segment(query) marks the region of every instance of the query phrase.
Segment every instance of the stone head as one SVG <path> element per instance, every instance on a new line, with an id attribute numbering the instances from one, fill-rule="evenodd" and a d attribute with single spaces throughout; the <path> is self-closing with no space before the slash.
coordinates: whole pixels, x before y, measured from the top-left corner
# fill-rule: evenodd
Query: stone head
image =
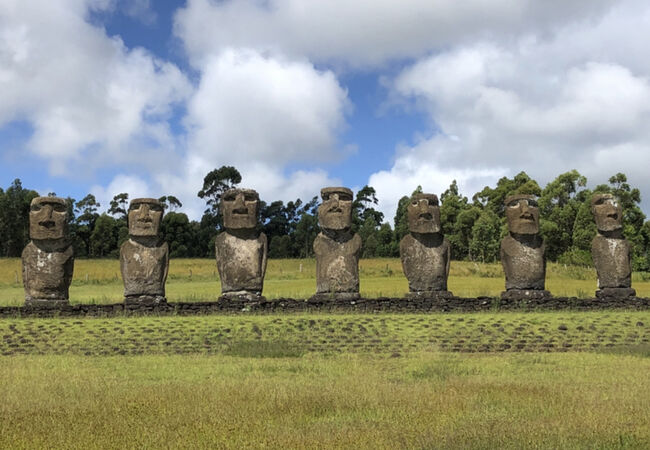
<path id="1" fill-rule="evenodd" d="M 611 194 L 597 194 L 592 195 L 591 206 L 591 210 L 596 223 L 597 229 L 601 231 L 612 231 L 621 229 L 623 227 L 622 220 L 622 208 L 616 197 Z"/>
<path id="2" fill-rule="evenodd" d="M 31 202 L 29 217 L 30 223 L 30 238 L 36 240 L 59 240 L 66 237 L 67 231 L 68 208 L 64 199 L 57 197 L 36 197 Z"/>
<path id="3" fill-rule="evenodd" d="M 407 208 L 409 231 L 419 233 L 437 233 L 441 231 L 440 212 L 438 197 L 434 194 L 418 193 L 413 196 Z"/>
<path id="4" fill-rule="evenodd" d="M 224 193 L 221 200 L 224 224 L 225 229 L 254 229 L 258 223 L 259 195 L 255 190 L 249 189 L 230 189 Z"/>
<path id="5" fill-rule="evenodd" d="M 539 233 L 539 210 L 535 196 L 523 194 L 507 196 L 505 202 L 505 209 L 509 232 L 517 234 L 524 234 L 533 235 Z"/>
<path id="6" fill-rule="evenodd" d="M 139 237 L 150 237 L 158 235 L 164 211 L 162 205 L 157 199 L 151 198 L 136 198 L 130 202 L 128 214 L 128 221 L 129 235 Z"/>
<path id="7" fill-rule="evenodd" d="M 322 228 L 334 230 L 344 230 L 350 228 L 351 224 L 352 205 L 353 199 L 353 194 L 350 189 L 343 187 L 327 187 L 320 190 L 323 201 L 318 209 L 318 214 L 319 224 Z"/>

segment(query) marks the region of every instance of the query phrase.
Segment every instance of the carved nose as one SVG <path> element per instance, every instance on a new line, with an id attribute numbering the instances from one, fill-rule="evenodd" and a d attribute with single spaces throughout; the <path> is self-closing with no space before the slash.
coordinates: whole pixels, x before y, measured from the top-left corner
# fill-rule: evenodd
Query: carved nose
<path id="1" fill-rule="evenodd" d="M 333 203 L 334 201 L 337 207 L 339 203 L 339 195 L 337 194 L 332 194 L 330 198 Z"/>
<path id="2" fill-rule="evenodd" d="M 420 199 L 418 202 L 418 206 L 420 211 L 422 212 L 426 212 L 428 208 L 428 201 L 425 199 Z"/>
<path id="3" fill-rule="evenodd" d="M 139 209 L 138 221 L 139 220 L 144 221 L 149 219 L 148 214 L 149 216 L 149 206 L 145 204 L 142 204 Z"/>
<path id="4" fill-rule="evenodd" d="M 235 210 L 243 208 L 245 208 L 244 197 L 244 195 L 240 193 L 236 195 L 235 201 L 233 207 Z"/>

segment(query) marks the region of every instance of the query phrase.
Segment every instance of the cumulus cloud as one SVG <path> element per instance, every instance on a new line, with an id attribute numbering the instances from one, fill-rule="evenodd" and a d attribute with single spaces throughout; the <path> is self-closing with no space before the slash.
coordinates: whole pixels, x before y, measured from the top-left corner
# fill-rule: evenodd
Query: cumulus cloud
<path id="1" fill-rule="evenodd" d="M 650 193 L 650 182 L 645 173 L 650 157 L 646 149 L 650 146 L 650 131 L 646 125 L 650 120 L 650 71 L 647 62 L 632 61 L 624 49 L 627 43 L 636 50 L 639 38 L 647 43 L 650 8 L 637 2 L 627 2 L 613 9 L 596 21 L 571 24 L 556 30 L 552 36 L 523 35 L 510 43 L 484 39 L 461 44 L 421 59 L 404 69 L 390 84 L 395 98 L 411 101 L 428 115 L 433 128 L 430 138 L 414 146 L 398 149 L 392 169 L 372 175 L 370 181 L 396 187 L 385 194 L 390 205 L 406 192 L 397 190 L 399 180 L 429 180 L 455 178 L 467 180 L 467 186 L 460 185 L 463 192 L 472 193 L 482 187 L 476 183 L 484 176 L 493 174 L 492 185 L 500 175 L 512 175 L 523 169 L 544 184 L 560 173 L 575 168 L 588 177 L 592 185 L 606 183 L 608 177 L 619 171 L 626 173 L 632 182 Z M 624 41 L 608 42 L 608 32 L 634 29 L 637 25 L 646 37 L 628 34 Z M 440 187 L 431 182 L 436 193 L 444 190 L 446 182 Z"/>
<path id="2" fill-rule="evenodd" d="M 176 32 L 182 39 L 191 58 L 198 63 L 216 50 L 233 46 L 259 49 L 265 51 L 281 51 L 292 56 L 307 57 L 314 61 L 343 64 L 354 67 L 379 66 L 389 60 L 419 57 L 425 53 L 482 37 L 506 37 L 531 32 L 552 32 L 558 24 L 590 19 L 614 3 L 610 0 L 573 1 L 497 0 L 440 0 L 436 1 L 424 0 L 395 1 L 391 0 L 310 0 L 307 4 L 302 0 L 270 0 L 266 1 L 232 0 L 228 1 L 190 0 L 187 6 L 177 13 L 175 24 Z"/>
<path id="3" fill-rule="evenodd" d="M 115 195 L 122 193 L 128 193 L 130 200 L 137 198 L 150 197 L 159 197 L 159 195 L 153 195 L 148 183 L 138 175 L 129 175 L 121 174 L 114 177 L 106 187 L 99 185 L 95 185 L 91 187 L 90 191 L 101 205 L 103 210 L 108 208 Z"/>
<path id="4" fill-rule="evenodd" d="M 174 105 L 183 101 L 190 95 L 192 88 L 185 75 L 174 65 L 156 58 L 143 48 L 128 49 L 120 39 L 107 36 L 103 28 L 92 25 L 86 20 L 89 12 L 113 7 L 111 2 L 94 0 L 30 1 L 8 0 L 0 4 L 0 126 L 15 120 L 29 121 L 35 131 L 27 145 L 28 149 L 48 161 L 53 172 L 62 175 L 70 162 L 81 161 L 85 170 L 103 165 L 135 162 L 148 166 L 160 160 L 152 156 L 172 152 L 175 143 L 167 121 Z"/>
<path id="5" fill-rule="evenodd" d="M 200 84 L 195 94 L 189 102 L 187 124 L 190 131 L 189 148 L 213 162 L 223 161 L 244 164 L 253 160 L 279 166 L 290 163 L 331 159 L 337 147 L 336 134 L 343 124 L 345 109 L 347 105 L 347 93 L 338 83 L 332 71 L 317 71 L 311 63 L 285 60 L 276 57 L 264 56 L 253 50 L 229 49 L 217 55 L 203 66 Z"/>
<path id="6" fill-rule="evenodd" d="M 203 202 L 195 197 L 207 172 L 223 165 L 233 165 L 242 173 L 244 185 L 258 190 L 263 199 L 293 200 L 298 197 L 305 199 L 317 194 L 322 184 L 334 181 L 321 169 L 287 171 L 287 166 L 320 163 L 341 158 L 337 136 L 344 123 L 344 118 L 348 105 L 347 92 L 340 86 L 332 71 L 320 71 L 308 62 L 287 59 L 277 55 L 265 55 L 251 49 L 229 49 L 216 54 L 201 67 L 201 77 L 197 90 L 188 103 L 185 122 L 188 131 L 186 160 L 182 174 L 164 174 L 164 180 L 190 201 L 185 206 L 195 215 L 204 209 Z"/>
<path id="7" fill-rule="evenodd" d="M 174 29 L 198 78 L 194 86 L 178 67 L 140 48 L 131 49 L 88 20 L 90 12 L 120 9 L 147 22 L 153 1 L 89 0 L 32 1 L 6 0 L 0 4 L 0 127 L 13 121 L 25 121 L 35 130 L 25 148 L 47 161 L 53 173 L 75 176 L 109 164 L 123 171 L 107 187 L 95 186 L 92 191 L 108 201 L 114 194 L 132 189 L 156 196 L 172 193 L 180 198 L 188 215 L 197 219 L 205 207 L 196 196 L 206 172 L 223 165 L 235 165 L 242 173 L 245 185 L 259 190 L 263 198 L 287 200 L 315 196 L 322 185 L 341 183 L 322 168 L 346 156 L 340 137 L 353 106 L 339 78 L 343 70 L 353 73 L 394 74 L 393 62 L 407 65 L 396 75 L 386 75 L 389 99 L 422 110 L 431 123 L 414 144 L 397 146 L 391 166 L 369 176 L 369 183 L 376 188 L 386 218 L 392 217 L 397 200 L 418 186 L 439 193 L 455 178 L 464 192 L 471 193 L 503 176 L 525 170 L 543 182 L 562 171 L 577 168 L 597 184 L 618 170 L 628 173 L 632 183 L 650 190 L 644 171 L 649 162 L 650 59 L 646 58 L 650 31 L 650 8 L 643 0 L 540 1 L 482 0 L 407 0 L 314 0 L 307 3 L 301 0 L 191 0 L 175 14 Z M 172 133 L 170 123 L 178 105 L 186 110 L 184 134 Z M 409 140 L 410 136 L 396 136 L 395 141 Z M 373 149 L 361 149 L 370 158 Z"/>

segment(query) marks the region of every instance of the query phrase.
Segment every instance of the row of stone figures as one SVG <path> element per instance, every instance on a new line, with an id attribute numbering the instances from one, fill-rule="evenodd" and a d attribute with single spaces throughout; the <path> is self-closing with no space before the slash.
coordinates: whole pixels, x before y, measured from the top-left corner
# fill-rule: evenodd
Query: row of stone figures
<path id="1" fill-rule="evenodd" d="M 267 237 L 258 231 L 259 196 L 256 191 L 248 189 L 232 189 L 224 193 L 221 205 L 225 231 L 217 236 L 215 243 L 217 265 L 221 281 L 222 297 L 252 300 L 261 299 L 267 260 Z M 31 202 L 30 219 L 30 242 L 24 250 L 22 257 L 26 305 L 67 303 L 69 287 L 73 272 L 73 249 L 66 235 L 67 211 L 65 201 L 57 197 L 37 197 Z M 325 300 L 353 300 L 359 298 L 359 279 L 358 264 L 361 247 L 361 237 L 351 232 L 352 190 L 342 187 L 328 187 L 321 190 L 322 202 L 318 209 L 318 219 L 321 230 L 314 242 L 317 288 L 314 298 Z M 159 201 L 150 197 L 131 200 L 128 213 L 129 238 L 120 248 L 120 264 L 124 287 L 125 302 L 144 303 L 165 302 L 165 285 L 169 263 L 168 243 L 160 241 L 160 225 L 164 211 Z M 438 197 L 433 194 L 418 193 L 413 196 L 407 210 L 409 231 L 400 244 L 401 261 L 409 286 L 407 297 L 451 297 L 447 284 L 451 255 L 450 243 L 442 234 Z M 508 299 L 544 298 L 551 296 L 545 289 L 545 272 L 544 243 L 539 233 L 539 211 L 533 195 L 513 195 L 504 199 L 509 235 L 502 239 L 500 253 L 506 281 L 502 297 Z M 592 253 L 598 276 L 598 296 L 636 296 L 631 283 L 630 245 L 622 236 L 622 210 L 616 199 L 611 194 L 594 194 L 591 205 L 598 232 L 592 243 Z"/>

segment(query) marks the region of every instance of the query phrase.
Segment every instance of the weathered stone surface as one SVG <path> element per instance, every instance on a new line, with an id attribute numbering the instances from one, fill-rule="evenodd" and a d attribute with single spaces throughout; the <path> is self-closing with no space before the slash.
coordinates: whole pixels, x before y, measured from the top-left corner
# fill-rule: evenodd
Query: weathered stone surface
<path id="1" fill-rule="evenodd" d="M 253 301 L 261 299 L 267 262 L 268 245 L 266 235 L 257 231 L 259 203 L 259 197 L 256 191 L 248 189 L 231 189 L 222 196 L 222 207 L 225 231 L 218 235 L 215 241 L 215 250 L 218 269 L 221 281 L 222 297 L 249 301 Z"/>
<path id="2" fill-rule="evenodd" d="M 359 235 L 348 232 L 336 233 L 330 233 L 329 230 L 325 230 L 316 237 L 313 246 L 316 258 L 317 286 L 317 294 L 324 294 L 325 298 L 333 296 L 337 298 L 359 298 L 359 281 L 358 264 L 361 247 L 361 239 Z"/>
<path id="3" fill-rule="evenodd" d="M 68 302 L 69 294 L 69 288 L 72 278 L 74 261 L 72 245 L 59 249 L 39 247 L 37 241 L 32 241 L 27 245 L 22 254 L 22 270 L 26 304 L 30 304 L 46 302 L 59 304 Z"/>
<path id="4" fill-rule="evenodd" d="M 25 301 L 27 305 L 49 304 L 54 306 L 67 303 L 69 296 L 69 287 L 72 279 L 74 264 L 73 249 L 67 238 L 67 207 L 64 199 L 56 197 L 37 197 L 32 200 L 29 213 L 31 242 L 27 245 L 22 254 L 22 263 L 23 281 L 25 292 Z"/>
<path id="5" fill-rule="evenodd" d="M 120 249 L 120 267 L 124 285 L 125 303 L 144 303 L 148 304 L 165 302 L 165 284 L 168 272 L 169 262 L 169 250 L 167 242 L 161 242 L 159 234 L 164 211 L 159 201 L 152 198 L 139 198 L 131 201 L 128 214 L 129 239 L 123 243 Z"/>
<path id="6" fill-rule="evenodd" d="M 450 244 L 441 232 L 440 213 L 437 196 L 433 194 L 415 194 L 407 208 L 407 214 L 410 234 L 406 235 L 400 242 L 400 254 L 403 270 L 409 283 L 410 297 L 417 297 L 437 292 L 439 297 L 444 291 L 451 295 L 447 290 L 447 282 L 450 264 Z"/>
<path id="7" fill-rule="evenodd" d="M 359 297 L 359 280 L 358 263 L 361 247 L 361 239 L 359 235 L 350 233 L 352 204 L 352 191 L 342 187 L 329 187 L 321 190 L 323 201 L 318 210 L 319 223 L 323 231 L 316 238 L 313 246 L 316 258 L 316 267 L 317 289 L 315 299 L 331 300 L 342 299 L 354 299 Z"/>
<path id="8" fill-rule="evenodd" d="M 152 198 L 136 198 L 130 202 L 128 214 L 128 220 L 129 234 L 132 238 L 133 236 L 142 237 L 155 237 L 159 236 L 160 230 L 160 226 L 164 212 L 162 205 L 159 200 Z"/>
<path id="9" fill-rule="evenodd" d="M 610 296 L 601 298 L 547 297 L 520 299 L 499 299 L 487 297 L 468 298 L 437 296 L 412 297 L 407 301 L 402 298 L 359 298 L 344 300 L 318 299 L 313 297 L 307 300 L 303 299 L 281 298 L 272 300 L 246 301 L 225 298 L 218 301 L 204 302 L 186 302 L 155 304 L 135 303 L 58 305 L 54 307 L 48 305 L 10 306 L 0 307 L 0 318 L 31 317 L 97 317 L 133 315 L 165 315 L 186 316 L 212 314 L 240 314 L 255 313 L 289 314 L 297 312 L 327 312 L 352 313 L 400 312 L 419 313 L 444 312 L 461 312 L 506 310 L 524 312 L 537 312 L 541 310 L 575 310 L 579 311 L 596 310 L 613 310 L 620 309 L 650 311 L 650 298 Z M 638 328 L 645 325 L 641 322 L 637 322 Z"/>
<path id="10" fill-rule="evenodd" d="M 630 293 L 631 289 L 631 255 L 629 242 L 623 238 L 622 209 L 616 198 L 610 194 L 594 194 L 591 203 L 592 210 L 598 231 L 592 242 L 592 256 L 598 277 L 598 286 L 601 291 L 596 293 L 597 297 L 604 296 L 605 289 L 610 295 L 616 294 L 624 296 L 635 295 Z M 619 290 L 616 288 L 624 288 Z"/>
<path id="11" fill-rule="evenodd" d="M 501 298 L 505 300 L 517 300 L 546 299 L 551 297 L 550 291 L 544 290 L 518 289 L 512 289 L 505 291 L 501 294 Z"/>
<path id="12" fill-rule="evenodd" d="M 267 260 L 267 238 L 263 232 L 256 235 L 239 233 L 235 230 L 227 230 L 217 236 L 215 243 L 217 266 L 221 281 L 222 295 L 229 297 L 248 296 L 260 296 L 262 292 Z"/>
<path id="13" fill-rule="evenodd" d="M 620 287 L 618 288 L 603 288 L 596 291 L 596 298 L 605 298 L 612 297 L 616 298 L 621 297 L 635 297 L 636 293 L 635 289 L 631 288 Z"/>
<path id="14" fill-rule="evenodd" d="M 168 272 L 169 260 L 169 250 L 167 242 L 157 245 L 143 245 L 132 237 L 123 243 L 120 250 L 120 265 L 124 286 L 124 297 L 134 300 L 141 296 L 165 297 L 165 284 Z"/>
<path id="15" fill-rule="evenodd" d="M 545 284 L 545 274 L 546 264 L 544 255 L 545 247 L 543 240 L 538 234 L 539 228 L 539 212 L 534 196 L 530 195 L 514 195 L 506 198 L 505 203 L 507 221 L 510 234 L 501 241 L 500 256 L 506 279 L 506 292 L 502 293 L 502 298 L 514 299 L 518 298 L 525 299 L 533 295 L 527 291 L 545 291 L 535 295 L 547 296 L 548 292 L 544 290 Z"/>
<path id="16" fill-rule="evenodd" d="M 318 217 L 320 228 L 331 230 L 345 230 L 350 228 L 351 224 L 351 219 L 353 196 L 351 189 L 343 187 L 326 187 L 321 190 L 321 194 L 323 201 L 318 209 Z"/>

